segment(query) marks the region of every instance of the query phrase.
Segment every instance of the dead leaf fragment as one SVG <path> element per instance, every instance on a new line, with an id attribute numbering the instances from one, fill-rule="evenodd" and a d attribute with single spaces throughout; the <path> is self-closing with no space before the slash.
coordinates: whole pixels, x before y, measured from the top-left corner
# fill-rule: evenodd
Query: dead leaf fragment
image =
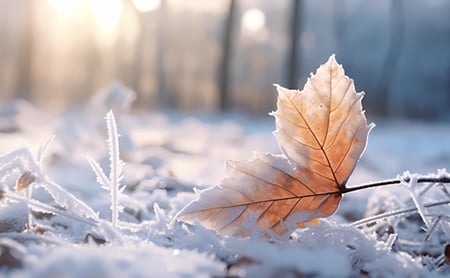
<path id="1" fill-rule="evenodd" d="M 25 171 L 18 179 L 16 185 L 16 189 L 17 191 L 21 191 L 26 188 L 32 183 L 36 180 L 36 178 L 31 172 L 27 171 Z"/>
<path id="2" fill-rule="evenodd" d="M 450 262 L 450 244 L 447 244 L 445 247 L 444 253 L 445 255 L 445 264 L 449 264 Z"/>
<path id="3" fill-rule="evenodd" d="M 11 239 L 7 238 L 0 238 L 0 269 L 7 269 L 18 268 L 22 266 L 22 260 L 24 256 L 25 249 L 22 245 L 15 241 Z"/>
<path id="4" fill-rule="evenodd" d="M 240 277 L 239 273 L 241 273 L 241 270 L 249 266 L 260 265 L 262 264 L 262 262 L 250 257 L 246 256 L 241 256 L 243 257 L 240 257 L 235 261 L 227 265 L 227 277 Z"/>
<path id="5" fill-rule="evenodd" d="M 284 155 L 256 154 L 251 161 L 231 161 L 227 163 L 227 176 L 220 185 L 200 192 L 198 199 L 190 203 L 175 217 L 189 223 L 199 222 L 205 226 L 225 235 L 238 236 L 247 236 L 256 231 L 268 236 L 290 234 L 297 226 L 316 225 L 319 218 L 326 217 L 334 213 L 340 202 L 346 182 L 365 148 L 368 134 L 373 125 L 367 125 L 361 102 L 363 94 L 355 91 L 353 81 L 345 75 L 342 66 L 338 65 L 333 54 L 324 65 L 320 66 L 315 75 L 311 76 L 302 91 L 286 89 L 277 85 L 278 96 L 277 109 L 273 114 L 276 120 L 276 129 L 275 134 Z"/>

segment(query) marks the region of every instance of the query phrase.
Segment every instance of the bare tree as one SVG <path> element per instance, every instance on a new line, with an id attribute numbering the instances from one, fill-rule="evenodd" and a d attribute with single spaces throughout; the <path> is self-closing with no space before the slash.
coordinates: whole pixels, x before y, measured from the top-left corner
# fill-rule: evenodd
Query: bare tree
<path id="1" fill-rule="evenodd" d="M 345 0 L 334 0 L 332 5 L 333 9 L 333 24 L 335 40 L 336 54 L 339 58 L 345 55 L 345 42 L 346 42 L 344 38 L 346 33 L 346 23 L 345 4 Z"/>
<path id="2" fill-rule="evenodd" d="M 287 86 L 290 88 L 297 88 L 297 82 L 299 75 L 299 38 L 301 31 L 301 26 L 300 19 L 302 7 L 302 0 L 293 0 L 292 5 L 293 5 L 292 10 L 290 26 L 290 47 L 289 51 L 290 51 L 288 58 L 288 75 Z"/>
<path id="3" fill-rule="evenodd" d="M 21 2 L 22 6 L 23 18 L 23 28 L 21 31 L 22 35 L 20 43 L 20 46 L 18 58 L 18 77 L 16 90 L 15 95 L 18 97 L 30 100 L 31 91 L 32 87 L 31 85 L 32 81 L 32 63 L 33 41 L 33 36 L 34 6 L 34 0 L 25 0 Z"/>
<path id="4" fill-rule="evenodd" d="M 159 107 L 166 107 L 172 104 L 171 100 L 166 89 L 165 55 L 167 24 L 168 24 L 167 15 L 167 7 L 166 0 L 161 0 L 158 10 L 149 12 L 140 12 L 135 6 L 131 0 L 129 2 L 134 8 L 135 14 L 138 20 L 139 26 L 139 32 L 134 51 L 134 63 L 131 78 L 131 87 L 141 96 L 143 95 L 141 91 L 141 83 L 143 76 L 144 61 L 143 52 L 145 49 L 150 31 L 149 27 L 155 23 L 157 26 L 157 36 L 155 40 L 156 46 L 156 66 L 158 78 L 157 93 L 157 102 Z M 144 100 L 144 104 L 148 104 L 148 101 Z"/>
<path id="5" fill-rule="evenodd" d="M 98 66 L 100 61 L 98 47 L 95 38 L 95 28 L 89 28 L 86 32 L 85 52 L 84 54 L 86 59 L 84 65 L 85 69 L 87 73 L 81 91 L 84 93 L 88 93 L 90 94 L 95 93 L 95 85 L 97 77 L 99 66 Z M 94 19 L 91 15 L 91 17 L 86 17 L 89 22 L 88 26 L 94 26 Z"/>
<path id="6" fill-rule="evenodd" d="M 131 88 L 135 91 L 141 96 L 141 85 L 140 87 L 142 76 L 141 77 L 142 69 L 142 48 L 144 44 L 145 40 L 146 27 L 147 17 L 151 15 L 148 13 L 141 13 L 134 5 L 131 0 L 129 0 L 130 4 L 134 9 L 136 17 L 138 21 L 139 27 L 139 33 L 136 41 L 134 47 L 133 67 L 131 71 L 132 72 L 131 77 Z"/>
<path id="7" fill-rule="evenodd" d="M 398 63 L 404 44 L 404 15 L 403 0 L 391 0 L 390 17 L 390 32 L 388 49 L 381 69 L 381 73 L 379 83 L 380 88 L 378 97 L 382 105 L 379 105 L 379 113 L 383 115 L 393 114 L 396 111 L 400 109 L 400 107 L 395 107 L 395 102 L 392 98 L 390 90 L 394 76 L 396 72 Z"/>
<path id="8" fill-rule="evenodd" d="M 230 64 L 232 53 L 233 31 L 236 13 L 236 0 L 230 0 L 228 12 L 225 22 L 223 42 L 223 46 L 222 59 L 220 64 L 219 75 L 220 110 L 228 110 L 231 106 L 231 99 L 229 90 L 230 80 Z"/>
<path id="9" fill-rule="evenodd" d="M 163 106 L 169 106 L 172 102 L 167 90 L 166 91 L 166 86 L 165 61 L 166 34 L 167 31 L 166 26 L 168 22 L 167 17 L 167 13 L 166 0 L 161 0 L 161 2 L 158 14 L 157 53 L 157 61 L 158 83 L 158 103 Z"/>

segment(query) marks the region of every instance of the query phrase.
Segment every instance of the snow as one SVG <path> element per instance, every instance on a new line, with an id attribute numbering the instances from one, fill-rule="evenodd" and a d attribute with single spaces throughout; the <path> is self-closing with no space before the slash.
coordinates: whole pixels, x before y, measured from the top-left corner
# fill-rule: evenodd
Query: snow
<path id="1" fill-rule="evenodd" d="M 14 273 L 14 277 L 182 277 L 191 276 L 195 273 L 196 277 L 209 277 L 213 275 L 220 275 L 223 269 L 222 263 L 213 260 L 212 256 L 194 251 L 171 249 L 157 246 L 149 242 L 135 243 L 130 242 L 125 246 L 106 246 L 100 248 L 94 244 L 58 246 L 50 252 L 47 247 L 35 246 L 31 249 L 31 255 L 26 256 L 25 263 L 25 268 Z"/>
<path id="2" fill-rule="evenodd" d="M 294 276 L 347 277 L 368 274 L 372 277 L 446 276 L 450 268 L 443 264 L 443 251 L 450 235 L 450 208 L 447 204 L 428 208 L 426 204 L 448 199 L 444 186 L 415 183 L 416 177 L 404 186 L 390 186 L 346 194 L 336 214 L 320 222 L 317 226 L 296 230 L 289 239 L 269 241 L 262 237 L 238 238 L 221 236 L 199 225 L 172 221 L 175 214 L 196 197 L 194 192 L 220 183 L 225 177 L 225 161 L 251 159 L 254 152 L 279 154 L 280 150 L 272 133 L 274 126 L 274 117 L 256 117 L 237 113 L 223 114 L 184 114 L 177 112 L 131 114 L 118 109 L 116 118 L 119 131 L 120 158 L 124 163 L 122 184 L 127 186 L 118 202 L 123 208 L 116 228 L 111 224 L 111 196 L 97 181 L 86 157 L 96 160 L 105 173 L 109 173 L 109 158 L 105 115 L 86 110 L 74 111 L 58 118 L 47 115 L 19 102 L 21 108 L 0 135 L 0 182 L 6 194 L 0 202 L 0 275 L 22 277 L 202 277 L 234 275 L 248 277 Z M 407 170 L 422 175 L 433 173 L 437 176 L 449 175 L 445 170 L 436 170 L 450 166 L 450 129 L 447 124 L 376 120 L 377 126 L 372 130 L 366 151 L 349 182 L 348 186 L 396 177 Z M 27 169 L 38 177 L 33 187 L 33 201 L 59 208 L 64 207 L 71 218 L 42 209 L 33 212 L 31 231 L 27 231 L 28 207 L 26 202 L 8 199 L 8 193 L 27 198 L 24 192 L 13 192 L 16 179 Z M 426 219 L 433 230 L 425 231 L 426 225 L 418 214 L 404 213 L 356 227 L 351 223 L 368 216 L 413 207 L 421 203 L 421 216 Z M 42 160 L 37 158 L 39 146 L 50 134 L 55 134 Z M 8 251 L 19 260 L 21 266 L 9 266 L 1 260 Z M 27 123 L 39 122 L 39 128 Z M 75 218 L 85 217 L 87 224 Z"/>

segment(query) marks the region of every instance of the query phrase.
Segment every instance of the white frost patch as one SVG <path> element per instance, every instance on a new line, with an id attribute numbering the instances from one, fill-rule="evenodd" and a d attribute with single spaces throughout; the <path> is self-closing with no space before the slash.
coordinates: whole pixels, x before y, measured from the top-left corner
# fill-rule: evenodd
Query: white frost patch
<path id="1" fill-rule="evenodd" d="M 225 267 L 222 263 L 214 260 L 213 256 L 199 253 L 195 251 L 172 249 L 156 246 L 150 243 L 143 243 L 137 244 L 129 243 L 125 246 L 102 246 L 88 245 L 80 246 L 76 245 L 60 246 L 56 248 L 37 246 L 30 249 L 25 260 L 25 270 L 14 271 L 11 275 L 15 277 L 195 277 L 209 277 L 222 274 Z"/>
<path id="2" fill-rule="evenodd" d="M 343 255 L 341 251 L 333 247 L 321 246 L 320 248 L 310 249 L 302 247 L 298 244 L 294 244 L 290 242 L 286 244 L 276 244 L 270 243 L 260 240 L 240 240 L 230 241 L 228 247 L 233 249 L 242 256 L 251 258 L 254 262 L 244 269 L 248 277 L 267 277 L 276 276 L 278 273 L 288 275 L 303 274 L 321 277 L 349 277 L 352 272 L 352 268 L 350 258 Z"/>

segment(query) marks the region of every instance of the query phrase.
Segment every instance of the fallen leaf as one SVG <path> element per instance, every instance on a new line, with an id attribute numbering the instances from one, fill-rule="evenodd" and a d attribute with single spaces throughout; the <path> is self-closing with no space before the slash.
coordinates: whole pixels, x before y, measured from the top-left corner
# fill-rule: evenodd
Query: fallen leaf
<path id="1" fill-rule="evenodd" d="M 361 102 L 363 94 L 355 91 L 353 80 L 345 76 L 342 66 L 338 65 L 333 54 L 307 82 L 303 90 L 289 90 L 277 85 L 278 96 L 277 109 L 274 113 L 277 128 L 274 134 L 284 155 L 256 154 L 251 161 L 228 161 L 227 166 L 227 176 L 219 185 L 200 192 L 198 200 L 191 201 L 175 218 L 190 223 L 199 222 L 205 226 L 225 235 L 240 236 L 247 236 L 256 231 L 269 236 L 290 234 L 297 226 L 303 227 L 308 224 L 318 224 L 318 218 L 326 217 L 334 213 L 340 202 L 346 183 L 366 145 L 368 134 L 373 125 L 367 125 Z"/>

